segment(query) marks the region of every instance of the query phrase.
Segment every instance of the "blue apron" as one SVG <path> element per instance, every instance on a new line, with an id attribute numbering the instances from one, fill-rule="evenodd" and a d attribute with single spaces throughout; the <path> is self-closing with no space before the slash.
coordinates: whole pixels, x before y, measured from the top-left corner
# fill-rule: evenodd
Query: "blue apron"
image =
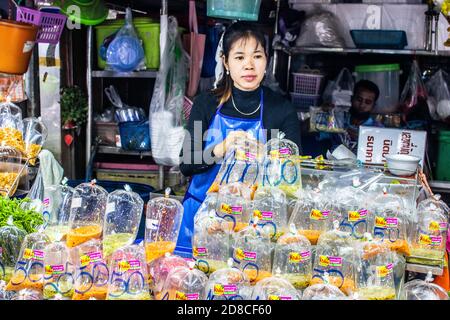
<path id="1" fill-rule="evenodd" d="M 184 212 L 176 248 L 174 253 L 184 257 L 192 257 L 192 239 L 194 228 L 194 217 L 203 201 L 205 200 L 207 191 L 214 181 L 220 169 L 221 164 L 216 164 L 206 172 L 194 175 L 187 191 L 183 202 Z M 264 107 L 263 102 L 263 91 L 261 88 L 261 106 L 259 119 L 242 119 L 223 115 L 220 111 L 223 105 L 219 106 L 211 123 L 208 129 L 205 145 L 205 150 L 223 141 L 227 133 L 231 130 L 243 130 L 252 133 L 259 141 L 264 143 L 266 139 L 263 132 L 263 122 L 262 120 Z"/>

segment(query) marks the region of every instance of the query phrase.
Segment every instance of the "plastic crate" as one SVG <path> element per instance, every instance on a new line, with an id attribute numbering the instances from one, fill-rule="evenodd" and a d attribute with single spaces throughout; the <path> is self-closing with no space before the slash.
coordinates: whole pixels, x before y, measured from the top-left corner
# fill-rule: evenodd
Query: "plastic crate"
<path id="1" fill-rule="evenodd" d="M 59 42 L 61 34 L 64 28 L 67 18 L 67 16 L 63 14 L 52 13 L 46 12 L 24 7 L 17 7 L 16 20 L 20 22 L 30 23 L 39 27 L 39 29 L 36 40 L 37 42 L 42 43 L 56 44 Z"/>
<path id="2" fill-rule="evenodd" d="M 400 50 L 407 46 L 408 43 L 405 31 L 397 30 L 351 30 L 350 33 L 354 42 L 354 43 L 357 48 L 372 49 L 396 49 Z"/>
<path id="3" fill-rule="evenodd" d="M 322 74 L 304 73 L 292 73 L 293 79 L 293 92 L 297 94 L 308 95 L 315 95 L 319 94 L 322 81 L 324 76 Z"/>
<path id="4" fill-rule="evenodd" d="M 140 121 L 124 122 L 119 123 L 119 128 L 121 143 L 121 148 L 125 150 L 134 151 L 150 151 L 151 147 L 150 135 L 149 128 L 149 120 L 144 121 Z"/>
<path id="5" fill-rule="evenodd" d="M 303 110 L 309 110 L 310 105 L 311 106 L 315 106 L 319 105 L 320 95 L 313 95 L 299 94 L 292 92 L 291 93 L 290 92 L 292 104 L 298 109 Z"/>

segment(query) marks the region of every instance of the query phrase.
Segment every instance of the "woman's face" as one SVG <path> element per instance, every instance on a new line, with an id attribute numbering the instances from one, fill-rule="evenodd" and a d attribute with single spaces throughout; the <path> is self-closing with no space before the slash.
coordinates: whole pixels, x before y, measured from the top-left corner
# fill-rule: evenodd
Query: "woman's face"
<path id="1" fill-rule="evenodd" d="M 224 61 L 225 68 L 229 70 L 232 79 L 236 88 L 245 91 L 250 91 L 258 88 L 264 76 L 267 63 L 267 60 L 264 49 L 259 42 L 257 42 L 255 38 L 251 37 L 249 38 L 243 38 L 236 41 L 231 48 L 228 57 L 228 61 Z"/>

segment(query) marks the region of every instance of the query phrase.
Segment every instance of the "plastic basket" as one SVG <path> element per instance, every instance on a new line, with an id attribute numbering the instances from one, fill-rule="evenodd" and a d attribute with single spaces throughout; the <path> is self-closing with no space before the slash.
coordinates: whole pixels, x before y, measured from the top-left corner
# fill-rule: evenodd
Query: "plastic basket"
<path id="1" fill-rule="evenodd" d="M 30 23 L 39 27 L 39 29 L 36 42 L 43 43 L 56 44 L 59 42 L 61 34 L 64 28 L 66 22 L 67 16 L 62 14 L 52 13 L 40 11 L 34 9 L 23 7 L 17 7 L 17 15 L 16 20 L 20 22 Z"/>
<path id="2" fill-rule="evenodd" d="M 119 123 L 119 129 L 121 141 L 121 145 L 122 149 L 132 151 L 148 151 L 151 149 L 151 145 L 149 129 L 149 121 L 148 120 L 144 121 L 140 121 L 124 122 Z"/>
<path id="3" fill-rule="evenodd" d="M 252 21 L 257 21 L 258 19 L 261 2 L 261 0 L 207 0 L 207 16 L 220 18 L 231 19 L 247 20 Z"/>
<path id="4" fill-rule="evenodd" d="M 299 94 L 292 92 L 291 93 L 290 92 L 292 104 L 298 109 L 305 110 L 309 110 L 310 105 L 311 106 L 317 106 L 319 102 L 320 98 L 320 95 L 315 95 Z"/>
<path id="5" fill-rule="evenodd" d="M 351 30 L 350 32 L 353 40 L 357 48 L 374 49 L 405 49 L 403 48 L 408 45 L 405 31 L 397 30 Z"/>
<path id="6" fill-rule="evenodd" d="M 320 89 L 323 77 L 325 77 L 321 74 L 305 73 L 292 73 L 293 79 L 293 92 L 297 94 L 310 95 L 315 95 L 319 94 Z"/>

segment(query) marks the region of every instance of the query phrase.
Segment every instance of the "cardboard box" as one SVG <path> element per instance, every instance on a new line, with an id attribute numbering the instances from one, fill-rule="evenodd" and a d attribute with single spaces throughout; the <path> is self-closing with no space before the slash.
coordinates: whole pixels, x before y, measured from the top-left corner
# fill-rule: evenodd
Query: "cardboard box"
<path id="1" fill-rule="evenodd" d="M 423 165 L 423 161 L 425 154 L 427 133 L 424 131 L 401 129 L 371 127 L 361 126 L 359 130 L 359 137 L 358 144 L 357 159 L 364 163 L 375 164 L 381 164 L 386 162 L 385 155 L 390 154 L 405 154 L 417 156 L 421 158 L 421 165 Z"/>

